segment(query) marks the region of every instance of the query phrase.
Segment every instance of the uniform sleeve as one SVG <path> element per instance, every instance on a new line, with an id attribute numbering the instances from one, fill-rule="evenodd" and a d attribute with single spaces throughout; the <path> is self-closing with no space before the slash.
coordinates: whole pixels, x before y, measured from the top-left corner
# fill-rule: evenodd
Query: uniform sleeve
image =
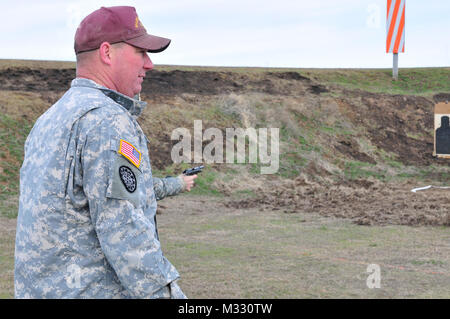
<path id="1" fill-rule="evenodd" d="M 115 271 L 121 283 L 134 298 L 152 298 L 164 296 L 164 290 L 170 291 L 170 283 L 176 280 L 179 276 L 176 270 L 163 255 L 154 224 L 139 206 L 134 205 L 135 199 L 119 198 L 110 195 L 113 187 L 115 162 L 118 156 L 112 141 L 114 137 L 119 136 L 133 140 L 133 127 L 127 124 L 127 118 L 111 120 L 106 120 L 96 125 L 87 135 L 82 153 L 83 177 L 83 187 L 88 200 L 91 218 L 94 227 L 98 237 L 101 249 L 109 263 Z M 130 169 L 133 165 L 128 165 Z M 138 182 L 137 187 L 141 187 Z"/>
<path id="2" fill-rule="evenodd" d="M 161 200 L 166 197 L 176 195 L 183 191 L 184 187 L 184 182 L 180 175 L 177 177 L 169 177 L 163 178 L 153 177 L 153 182 L 155 195 L 157 200 Z"/>

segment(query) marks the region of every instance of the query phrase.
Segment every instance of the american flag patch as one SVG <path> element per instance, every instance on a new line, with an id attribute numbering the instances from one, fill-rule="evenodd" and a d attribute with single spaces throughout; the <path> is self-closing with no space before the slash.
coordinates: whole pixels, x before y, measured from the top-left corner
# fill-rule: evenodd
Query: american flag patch
<path id="1" fill-rule="evenodd" d="M 131 144 L 126 141 L 121 139 L 120 141 L 120 145 L 119 150 L 118 152 L 124 156 L 130 161 L 137 167 L 139 168 L 141 159 L 141 153 Z"/>

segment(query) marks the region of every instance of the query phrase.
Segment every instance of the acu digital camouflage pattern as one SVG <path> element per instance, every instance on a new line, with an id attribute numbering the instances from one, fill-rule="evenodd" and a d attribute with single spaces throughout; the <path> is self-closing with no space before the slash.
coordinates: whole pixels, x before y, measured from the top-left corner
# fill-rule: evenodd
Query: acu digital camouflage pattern
<path id="1" fill-rule="evenodd" d="M 179 193 L 184 186 L 181 178 L 158 179 L 153 177 L 147 147 L 147 139 L 136 120 L 145 104 L 103 87 L 90 80 L 78 78 L 72 81 L 71 89 L 54 105 L 38 119 L 26 141 L 24 162 L 20 172 L 20 198 L 15 250 L 15 297 L 20 298 L 186 298 L 175 281 L 180 276 L 174 267 L 163 255 L 157 233 L 155 216 L 157 207 L 156 199 Z M 143 154 L 139 169 L 118 152 L 120 138 L 136 147 Z M 136 179 L 136 191 L 129 192 L 120 177 L 119 166 L 124 166 L 133 171 Z"/>

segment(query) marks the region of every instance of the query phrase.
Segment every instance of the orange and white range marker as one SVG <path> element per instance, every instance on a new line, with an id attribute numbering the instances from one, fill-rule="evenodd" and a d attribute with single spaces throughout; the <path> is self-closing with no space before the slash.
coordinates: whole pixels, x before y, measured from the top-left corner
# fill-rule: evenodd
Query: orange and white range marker
<path id="1" fill-rule="evenodd" d="M 387 34 L 386 41 L 386 53 L 393 53 L 393 78 L 397 81 L 398 75 L 398 53 L 400 52 L 404 53 L 405 49 L 405 0 L 387 0 L 387 11 L 386 30 Z"/>
<path id="2" fill-rule="evenodd" d="M 387 0 L 387 20 L 386 29 L 387 33 L 386 44 L 386 53 L 398 53 L 399 51 L 403 53 L 405 49 L 405 0 Z"/>

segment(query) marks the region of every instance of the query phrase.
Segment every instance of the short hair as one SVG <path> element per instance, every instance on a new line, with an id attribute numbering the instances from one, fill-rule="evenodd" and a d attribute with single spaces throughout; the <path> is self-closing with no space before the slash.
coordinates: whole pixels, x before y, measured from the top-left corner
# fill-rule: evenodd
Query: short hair
<path id="1" fill-rule="evenodd" d="M 95 50 L 92 50 L 81 52 L 77 54 L 76 55 L 76 66 L 82 65 L 88 61 L 98 49 L 93 49 Z M 126 43 L 124 42 L 119 42 L 111 44 L 112 47 L 116 48 L 120 48 Z"/>

